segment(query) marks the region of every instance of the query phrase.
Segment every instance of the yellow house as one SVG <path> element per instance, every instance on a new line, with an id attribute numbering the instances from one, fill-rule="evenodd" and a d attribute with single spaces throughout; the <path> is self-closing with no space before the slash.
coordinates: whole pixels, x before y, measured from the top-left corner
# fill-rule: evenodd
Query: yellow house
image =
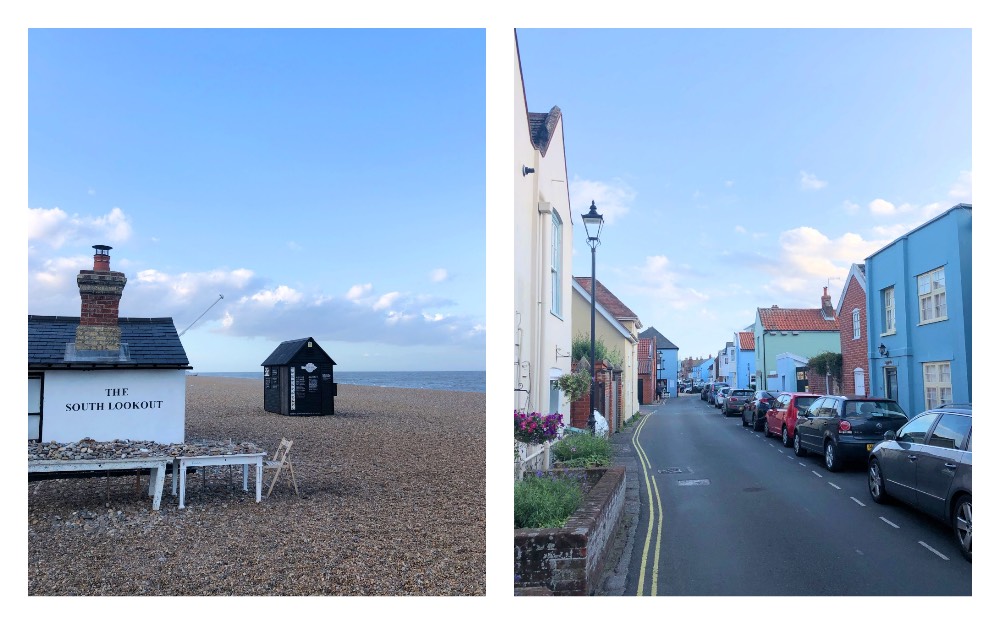
<path id="1" fill-rule="evenodd" d="M 639 410 L 639 400 L 637 391 L 638 379 L 638 331 L 643 327 L 637 315 L 597 279 L 595 315 L 595 337 L 604 343 L 609 353 L 621 355 L 623 418 L 627 419 Z M 581 335 L 590 336 L 591 300 L 591 278 L 575 277 L 573 283 L 572 322 L 574 336 Z"/>

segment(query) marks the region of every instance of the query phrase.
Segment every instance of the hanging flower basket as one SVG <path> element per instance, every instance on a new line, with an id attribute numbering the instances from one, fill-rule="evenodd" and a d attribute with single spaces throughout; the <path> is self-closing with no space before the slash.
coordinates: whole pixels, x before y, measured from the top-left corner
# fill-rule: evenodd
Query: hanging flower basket
<path id="1" fill-rule="evenodd" d="M 514 438 L 520 442 L 531 444 L 541 444 L 558 438 L 563 416 L 562 414 L 553 414 L 543 415 L 538 412 L 526 413 L 514 411 Z"/>

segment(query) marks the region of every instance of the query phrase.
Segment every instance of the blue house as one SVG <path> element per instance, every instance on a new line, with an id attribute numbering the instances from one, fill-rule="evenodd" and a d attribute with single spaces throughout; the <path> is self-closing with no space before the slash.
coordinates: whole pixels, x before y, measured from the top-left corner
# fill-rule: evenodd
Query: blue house
<path id="1" fill-rule="evenodd" d="M 972 281 L 971 253 L 972 233 L 971 204 L 958 204 L 877 251 L 865 260 L 865 271 L 868 282 L 866 299 L 869 359 L 873 394 L 895 399 L 910 417 L 932 407 L 949 402 L 971 403 Z"/>
<path id="2" fill-rule="evenodd" d="M 694 373 L 695 377 L 703 382 L 709 382 L 714 380 L 714 358 L 707 358 L 696 368 Z"/>
<path id="3" fill-rule="evenodd" d="M 752 325 L 748 330 L 737 332 L 734 337 L 735 359 L 735 365 L 731 376 L 737 388 L 748 388 L 755 383 L 754 368 L 755 360 L 754 335 Z"/>
<path id="4" fill-rule="evenodd" d="M 656 364 L 656 377 L 658 385 L 662 383 L 668 390 L 669 396 L 676 397 L 678 390 L 677 386 L 679 353 L 678 347 L 653 327 L 650 327 L 639 333 L 639 338 L 651 338 L 653 342 L 656 356 L 653 360 Z"/>

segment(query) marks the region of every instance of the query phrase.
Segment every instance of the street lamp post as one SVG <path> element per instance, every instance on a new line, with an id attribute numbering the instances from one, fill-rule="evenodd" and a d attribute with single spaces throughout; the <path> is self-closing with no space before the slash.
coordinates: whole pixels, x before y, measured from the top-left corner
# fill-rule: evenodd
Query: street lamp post
<path id="1" fill-rule="evenodd" d="M 592 251 L 591 307 L 590 340 L 591 338 L 590 353 L 591 376 L 590 399 L 590 409 L 588 419 L 588 426 L 592 434 L 595 433 L 596 426 L 595 409 L 596 374 L 595 349 L 596 294 L 596 248 L 600 243 L 600 235 L 604 221 L 603 216 L 597 212 L 596 205 L 593 200 L 588 213 L 582 216 L 587 234 L 587 242 Z"/>

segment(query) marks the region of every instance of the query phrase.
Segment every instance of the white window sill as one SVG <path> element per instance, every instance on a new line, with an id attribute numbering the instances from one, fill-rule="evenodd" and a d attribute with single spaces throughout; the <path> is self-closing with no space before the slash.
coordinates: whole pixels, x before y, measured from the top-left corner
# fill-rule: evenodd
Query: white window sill
<path id="1" fill-rule="evenodd" d="M 933 319 L 928 320 L 918 323 L 918 326 L 928 325 L 931 324 L 948 320 L 948 316 L 944 316 Z"/>

